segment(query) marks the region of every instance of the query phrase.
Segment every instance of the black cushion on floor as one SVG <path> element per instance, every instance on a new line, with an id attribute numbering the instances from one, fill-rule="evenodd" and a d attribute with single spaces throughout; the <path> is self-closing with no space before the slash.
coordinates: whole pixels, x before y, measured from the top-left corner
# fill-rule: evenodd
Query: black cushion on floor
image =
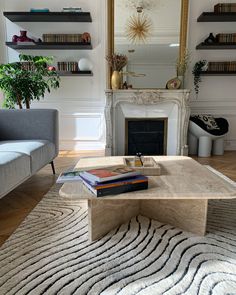
<path id="1" fill-rule="evenodd" d="M 212 135 L 219 136 L 223 135 L 227 133 L 229 128 L 229 125 L 227 120 L 223 118 L 215 118 L 215 120 L 217 124 L 220 128 L 221 129 L 215 129 L 209 130 L 207 129 L 207 125 L 201 120 L 199 119 L 195 116 L 190 116 L 190 121 L 194 122 L 196 124 L 205 131 Z"/>

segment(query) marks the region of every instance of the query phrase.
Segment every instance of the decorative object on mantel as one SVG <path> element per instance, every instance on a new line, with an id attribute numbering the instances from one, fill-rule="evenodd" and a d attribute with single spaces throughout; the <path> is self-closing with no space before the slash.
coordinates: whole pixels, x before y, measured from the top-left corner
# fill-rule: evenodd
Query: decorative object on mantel
<path id="1" fill-rule="evenodd" d="M 111 81 L 111 86 L 113 90 L 120 89 L 123 85 L 123 79 L 122 70 L 127 64 L 127 56 L 122 54 L 111 54 L 113 55 L 108 55 L 107 54 L 106 59 L 113 72 L 112 74 Z"/>
<path id="2" fill-rule="evenodd" d="M 193 69 L 192 73 L 194 76 L 194 87 L 196 95 L 197 96 L 198 96 L 199 90 L 199 85 L 201 81 L 201 74 L 203 71 L 205 66 L 207 66 L 207 61 L 205 60 L 201 60 L 197 62 L 196 62 Z"/>
<path id="3" fill-rule="evenodd" d="M 161 168 L 159 164 L 155 161 L 153 157 L 142 157 L 142 162 L 144 162 L 140 165 L 137 165 L 135 162 L 135 156 L 133 157 L 125 157 L 124 159 L 124 163 L 125 165 L 134 169 L 137 171 L 139 171 L 142 175 L 149 176 L 157 176 L 161 175 Z"/>
<path id="4" fill-rule="evenodd" d="M 166 87 L 166 88 L 171 90 L 172 89 L 179 89 L 181 85 L 181 80 L 177 77 L 171 79 L 167 82 Z"/>
<path id="5" fill-rule="evenodd" d="M 13 35 L 12 40 L 12 42 L 18 43 L 16 42 L 23 43 L 21 42 L 34 43 L 35 41 L 35 40 L 28 37 L 27 35 L 27 31 L 23 30 L 21 30 L 20 33 L 19 37 L 18 35 Z"/>
<path id="6" fill-rule="evenodd" d="M 53 59 L 52 57 L 23 55 L 19 55 L 20 61 L 12 63 L 0 65 L 0 89 L 5 93 L 5 98 L 3 104 L 4 108 L 14 109 L 17 104 L 21 110 L 24 104 L 29 110 L 31 101 L 35 100 L 39 100 L 44 96 L 46 91 L 50 92 L 51 89 L 55 89 L 59 88 L 59 83 L 60 79 L 56 72 L 54 67 L 49 67 L 46 65 L 52 63 Z"/>

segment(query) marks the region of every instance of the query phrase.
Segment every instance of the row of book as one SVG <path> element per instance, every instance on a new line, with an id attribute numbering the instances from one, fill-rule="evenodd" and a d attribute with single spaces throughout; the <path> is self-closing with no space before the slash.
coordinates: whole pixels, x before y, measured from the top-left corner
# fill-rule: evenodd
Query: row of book
<path id="1" fill-rule="evenodd" d="M 207 71 L 209 72 L 211 71 L 215 71 L 222 72 L 220 71 L 229 72 L 236 72 L 236 61 L 232 61 L 230 62 L 210 62 L 208 63 L 208 67 Z"/>
<path id="2" fill-rule="evenodd" d="M 233 12 L 236 12 L 236 3 L 219 3 L 215 5 L 214 8 L 214 12 L 217 13 Z"/>
<path id="3" fill-rule="evenodd" d="M 58 62 L 57 65 L 59 71 L 76 71 L 76 73 L 79 69 L 78 68 L 78 63 L 76 62 Z"/>
<path id="4" fill-rule="evenodd" d="M 33 63 L 31 62 L 21 62 L 21 67 L 23 70 L 30 71 L 34 71 L 35 69 L 35 67 Z"/>
<path id="5" fill-rule="evenodd" d="M 82 34 L 43 34 L 42 39 L 43 37 L 43 42 L 58 42 L 56 43 L 69 42 L 76 43 L 83 42 L 82 38 Z"/>
<path id="6" fill-rule="evenodd" d="M 97 197 L 119 194 L 132 191 L 143 190 L 148 188 L 148 178 L 140 174 L 140 172 L 126 166 L 117 166 L 113 167 L 106 167 L 97 169 L 93 169 L 85 171 L 69 171 L 61 173 L 56 183 L 61 183 L 73 181 L 81 181 L 86 188 L 93 194 Z"/>
<path id="7" fill-rule="evenodd" d="M 236 33 L 220 33 L 216 35 L 216 42 L 221 43 L 236 43 Z"/>

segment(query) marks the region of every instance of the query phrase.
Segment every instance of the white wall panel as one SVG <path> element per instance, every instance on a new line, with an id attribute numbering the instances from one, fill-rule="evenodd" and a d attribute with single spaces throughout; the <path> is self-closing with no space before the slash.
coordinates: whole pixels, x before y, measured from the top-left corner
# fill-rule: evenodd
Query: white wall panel
<path id="1" fill-rule="evenodd" d="M 96 0 L 92 1 L 78 0 L 63 0 L 59 1 L 53 0 L 23 0 L 19 1 L 11 0 L 7 0 L 5 10 L 8 11 L 29 11 L 31 7 L 47 7 L 52 11 L 61 11 L 63 7 L 82 7 L 83 11 L 91 11 L 92 23 L 21 23 L 15 24 L 6 19 L 4 20 L 7 28 L 7 40 L 11 41 L 13 35 L 18 34 L 21 28 L 23 28 L 28 31 L 28 35 L 41 38 L 43 33 L 77 33 L 90 32 L 92 39 L 93 50 L 43 50 L 39 51 L 35 50 L 28 51 L 24 51 L 25 54 L 54 56 L 54 62 L 56 66 L 57 61 L 76 61 L 84 57 L 90 59 L 93 65 L 93 77 L 61 77 L 60 89 L 54 90 L 49 94 L 46 94 L 44 99 L 38 102 L 32 103 L 32 108 L 53 108 L 58 109 L 60 116 L 60 149 L 93 149 L 104 148 L 105 142 L 105 128 L 103 112 L 105 99 L 104 90 L 106 86 L 105 41 L 105 33 L 106 29 L 104 21 L 106 12 L 105 5 L 107 1 Z M 12 49 L 8 49 L 8 61 L 17 61 L 19 53 Z"/>
<path id="2" fill-rule="evenodd" d="M 192 70 L 194 65 L 197 61 L 205 59 L 208 61 L 228 61 L 232 60 L 236 61 L 236 50 L 196 50 L 195 47 L 206 39 L 211 32 L 215 35 L 218 33 L 235 33 L 236 29 L 236 22 L 197 22 L 197 18 L 202 12 L 213 11 L 214 5 L 220 2 L 217 0 L 190 0 L 189 23 L 188 45 L 191 56 L 191 63 L 188 70 L 186 87 L 192 90 L 191 95 L 191 109 L 194 114 L 199 113 L 212 114 L 218 117 L 224 117 L 229 121 L 230 127 L 230 131 L 226 138 L 226 148 L 229 149 L 236 150 L 236 94 L 235 90 L 236 76 L 210 76 L 202 77 L 202 81 L 200 84 L 200 91 L 198 96 L 196 96 L 194 91 Z M 234 0 L 221 0 L 220 3 L 234 3 Z"/>

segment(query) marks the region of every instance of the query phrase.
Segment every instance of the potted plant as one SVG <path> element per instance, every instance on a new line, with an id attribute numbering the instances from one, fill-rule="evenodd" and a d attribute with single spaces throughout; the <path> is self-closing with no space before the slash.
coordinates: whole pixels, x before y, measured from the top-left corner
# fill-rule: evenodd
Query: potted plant
<path id="1" fill-rule="evenodd" d="M 203 72 L 204 68 L 207 64 L 207 61 L 205 60 L 201 60 L 197 62 L 196 62 L 193 69 L 192 73 L 194 77 L 194 87 L 196 95 L 198 95 L 199 91 L 199 85 L 201 81 L 201 73 Z"/>
<path id="2" fill-rule="evenodd" d="M 12 63 L 0 65 L 0 89 L 4 92 L 5 96 L 3 107 L 8 108 L 15 108 L 16 104 L 21 110 L 24 104 L 29 109 L 31 101 L 36 100 L 40 100 L 40 98 L 44 97 L 46 90 L 48 93 L 52 89 L 59 88 L 59 84 L 60 78 L 56 72 L 54 67 L 47 66 L 53 61 L 52 57 L 35 56 L 23 55 L 19 56 L 20 61 Z"/>
<path id="3" fill-rule="evenodd" d="M 119 89 L 121 88 L 122 80 L 122 74 L 121 72 L 124 66 L 125 67 L 127 64 L 128 60 L 126 55 L 120 54 L 113 54 L 107 56 L 106 59 L 113 72 L 112 71 L 111 83 L 112 89 Z"/>

